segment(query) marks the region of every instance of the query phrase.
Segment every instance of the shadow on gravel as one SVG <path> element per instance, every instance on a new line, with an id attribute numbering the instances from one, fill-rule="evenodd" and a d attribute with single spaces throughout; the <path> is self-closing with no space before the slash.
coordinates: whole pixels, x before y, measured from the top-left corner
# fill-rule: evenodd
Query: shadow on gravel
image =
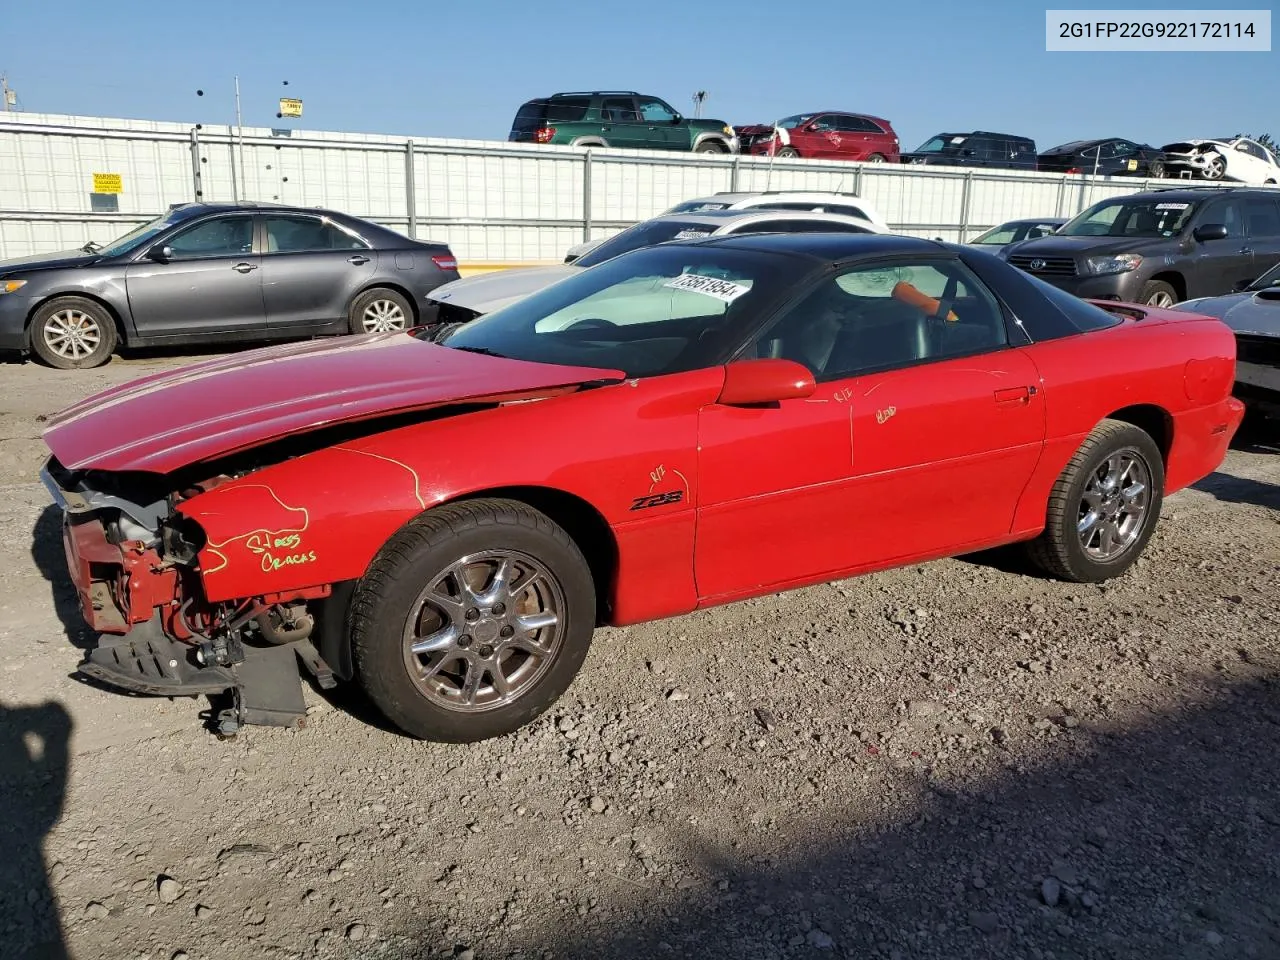
<path id="1" fill-rule="evenodd" d="M 627 865 L 631 825 L 619 819 L 620 845 L 596 850 L 596 880 L 581 877 L 570 897 L 598 897 L 600 918 L 582 921 L 572 908 L 506 939 L 505 951 L 476 944 L 476 956 L 608 960 L 639 958 L 897 958 L 1010 958 L 1014 960 L 1188 960 L 1276 958 L 1280 948 L 1280 681 L 1243 661 L 1228 668 L 1238 680 L 1203 705 L 1185 707 L 1140 729 L 1110 729 L 1087 720 L 1038 741 L 1035 752 L 1045 758 L 1026 770 L 1009 763 L 1004 772 L 971 785 L 939 784 L 881 758 L 840 759 L 817 795 L 772 808 L 761 797 L 762 826 L 723 822 L 730 813 L 706 787 L 699 825 L 653 850 L 658 874 L 648 877 L 634 861 Z M 850 805 L 838 784 L 873 762 L 893 785 L 875 790 L 876 803 Z M 424 933 L 413 935 L 424 959 L 440 941 Z M 1009 731 L 1010 738 L 1031 736 L 1031 720 Z M 625 870 L 632 880 L 614 883 L 609 875 Z M 656 828 L 642 825 L 637 834 L 651 837 Z"/>
<path id="2" fill-rule="evenodd" d="M 1194 489 L 1210 494 L 1220 501 L 1259 506 L 1280 510 L 1280 485 L 1216 472 L 1192 485 Z"/>
<path id="3" fill-rule="evenodd" d="M 70 715 L 59 703 L 51 702 L 36 707 L 8 708 L 0 702 L 0 811 L 0 851 L 0 955 L 15 960 L 66 960 L 69 956 L 62 938 L 59 917 L 43 857 L 42 840 L 61 817 L 69 771 L 69 743 L 73 725 Z"/>
<path id="4" fill-rule="evenodd" d="M 69 640 L 79 649 L 91 649 L 95 636 L 83 619 L 77 591 L 69 576 L 62 538 L 62 516 L 60 508 L 51 504 L 39 516 L 32 531 L 31 557 L 41 574 L 49 584 L 55 611 Z"/>

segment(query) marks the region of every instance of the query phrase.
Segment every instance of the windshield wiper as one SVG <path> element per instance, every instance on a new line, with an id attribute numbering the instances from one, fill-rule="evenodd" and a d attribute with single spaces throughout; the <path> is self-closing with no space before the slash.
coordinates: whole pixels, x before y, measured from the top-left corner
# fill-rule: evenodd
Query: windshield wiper
<path id="1" fill-rule="evenodd" d="M 85 243 L 80 249 L 82 252 L 89 253 L 94 253 L 103 249 L 102 245 L 94 241 L 90 240 Z"/>
<path id="2" fill-rule="evenodd" d="M 457 350 L 493 357 L 505 359 L 510 359 L 510 357 L 485 347 L 469 346 L 459 346 L 451 348 Z M 450 346 L 446 342 L 443 346 Z"/>

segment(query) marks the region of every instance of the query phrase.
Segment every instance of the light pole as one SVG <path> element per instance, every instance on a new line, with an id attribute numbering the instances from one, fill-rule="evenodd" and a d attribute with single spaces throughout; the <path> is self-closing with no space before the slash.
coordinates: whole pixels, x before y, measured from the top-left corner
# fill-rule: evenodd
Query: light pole
<path id="1" fill-rule="evenodd" d="M 708 95 L 706 90 L 701 90 L 694 93 L 692 98 L 695 106 L 695 119 L 700 119 L 701 115 L 702 105 Z"/>

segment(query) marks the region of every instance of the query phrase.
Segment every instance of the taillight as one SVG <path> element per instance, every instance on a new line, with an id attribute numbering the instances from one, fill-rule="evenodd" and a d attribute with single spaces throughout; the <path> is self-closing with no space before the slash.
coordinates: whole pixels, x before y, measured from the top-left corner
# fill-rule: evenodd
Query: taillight
<path id="1" fill-rule="evenodd" d="M 1071 167 L 1066 170 L 1066 173 L 1071 174 L 1078 174 L 1082 172 L 1080 167 Z"/>
<path id="2" fill-rule="evenodd" d="M 458 265 L 456 257 L 452 255 L 432 255 L 431 260 L 439 269 L 447 271 L 456 270 Z"/>
<path id="3" fill-rule="evenodd" d="M 553 127 L 544 127 L 536 129 L 535 136 L 536 143 L 548 143 L 555 135 L 557 130 Z"/>

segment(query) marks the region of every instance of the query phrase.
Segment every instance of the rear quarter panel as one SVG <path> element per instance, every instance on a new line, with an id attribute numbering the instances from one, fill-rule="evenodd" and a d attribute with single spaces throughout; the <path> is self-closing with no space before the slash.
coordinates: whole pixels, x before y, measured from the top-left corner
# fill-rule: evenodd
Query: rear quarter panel
<path id="1" fill-rule="evenodd" d="M 1148 318 L 1025 348 L 1038 368 L 1046 402 L 1046 443 L 1044 453 L 1016 513 L 1014 531 L 1030 535 L 1043 528 L 1049 492 L 1076 450 L 1100 421 L 1126 408 L 1149 407 L 1161 411 L 1171 438 L 1166 457 L 1166 493 L 1176 492 L 1207 475 L 1220 466 L 1239 421 L 1228 401 L 1234 377 L 1236 344 L 1230 329 L 1219 321 L 1194 315 L 1152 311 Z"/>
<path id="2" fill-rule="evenodd" d="M 538 401 L 518 403 L 408 426 L 338 444 L 249 474 L 182 503 L 181 512 L 199 523 L 209 539 L 199 558 L 208 599 L 219 601 L 354 579 L 362 576 L 383 544 L 410 519 L 448 500 L 501 488 L 532 487 L 564 492 L 585 501 L 613 530 L 619 558 L 610 620 L 620 625 L 694 610 L 697 600 L 693 575 L 698 409 L 715 398 L 723 381 L 723 367 L 603 387 Z M 634 509 L 638 497 L 678 493 L 656 506 Z"/>

